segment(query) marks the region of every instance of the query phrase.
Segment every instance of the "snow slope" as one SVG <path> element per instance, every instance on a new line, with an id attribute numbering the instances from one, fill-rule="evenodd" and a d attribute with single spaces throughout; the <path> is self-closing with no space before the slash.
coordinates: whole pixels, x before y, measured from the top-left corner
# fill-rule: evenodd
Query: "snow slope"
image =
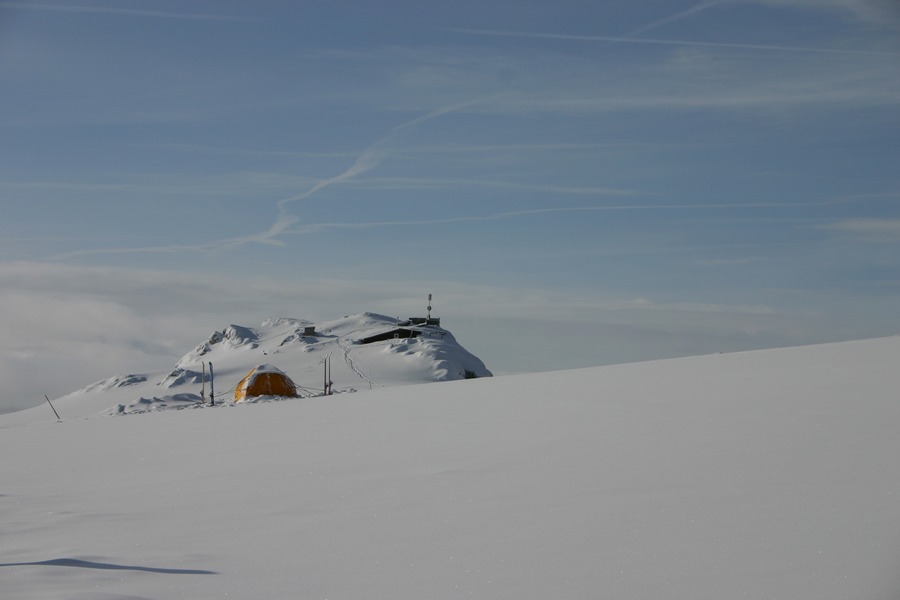
<path id="1" fill-rule="evenodd" d="M 177 361 L 173 368 L 150 373 L 119 375 L 95 383 L 53 401 L 53 405 L 64 419 L 103 414 L 132 413 L 197 407 L 209 398 L 210 387 L 206 364 L 213 362 L 215 394 L 218 402 L 232 402 L 235 387 L 250 370 L 261 364 L 270 364 L 287 373 L 300 388 L 301 396 L 321 395 L 324 385 L 324 359 L 330 358 L 332 387 L 334 393 L 492 375 L 482 361 L 463 348 L 448 330 L 436 326 L 420 327 L 404 325 L 402 329 L 418 332 L 418 337 L 395 339 L 370 343 L 359 343 L 367 338 L 401 328 L 401 321 L 371 312 L 321 323 L 287 318 L 269 319 L 256 328 L 232 325 L 212 335 Z M 45 420 L 51 410 L 46 404 L 10 415 L 11 421 L 21 423 Z M 303 335 L 307 327 L 314 327 L 316 335 Z"/>
<path id="2" fill-rule="evenodd" d="M 0 415 L 0 588 L 4 599 L 439 598 L 535 599 L 690 599 L 755 598 L 896 600 L 900 595 L 900 368 L 900 336 L 856 342 L 680 359 L 608 367 L 367 390 L 354 394 L 132 415 L 17 424 Z"/>

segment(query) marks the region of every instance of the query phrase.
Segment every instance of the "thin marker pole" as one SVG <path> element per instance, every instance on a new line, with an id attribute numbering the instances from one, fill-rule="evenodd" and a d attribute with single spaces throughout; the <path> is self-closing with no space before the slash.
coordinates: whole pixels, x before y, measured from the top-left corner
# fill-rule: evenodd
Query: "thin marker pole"
<path id="1" fill-rule="evenodd" d="M 53 407 L 52 403 L 47 395 L 45 393 L 45 398 L 59 421 L 61 421 L 61 419 L 58 413 L 54 407 Z"/>
<path id="2" fill-rule="evenodd" d="M 210 381 L 210 405 L 215 406 L 214 391 L 214 384 L 213 363 L 209 361 Z"/>

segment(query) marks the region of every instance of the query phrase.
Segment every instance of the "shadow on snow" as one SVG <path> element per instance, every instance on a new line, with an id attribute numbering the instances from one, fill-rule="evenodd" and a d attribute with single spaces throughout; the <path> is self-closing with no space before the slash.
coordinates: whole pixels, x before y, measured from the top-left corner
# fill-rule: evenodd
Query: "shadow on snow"
<path id="1" fill-rule="evenodd" d="M 191 569 L 181 569 L 135 566 L 129 565 L 123 565 L 90 561 L 71 558 L 59 558 L 44 561 L 13 563 L 0 563 L 0 567 L 37 566 L 50 566 L 71 567 L 89 569 L 116 570 L 127 570 L 153 573 L 176 574 L 189 574 L 200 575 L 219 574 L 214 571 Z"/>

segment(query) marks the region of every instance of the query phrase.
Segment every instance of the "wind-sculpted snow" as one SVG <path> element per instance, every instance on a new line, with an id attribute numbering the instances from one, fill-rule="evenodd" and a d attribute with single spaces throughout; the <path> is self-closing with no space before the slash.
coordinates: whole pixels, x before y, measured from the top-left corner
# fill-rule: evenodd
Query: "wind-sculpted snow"
<path id="1" fill-rule="evenodd" d="M 5 600 L 47 600 L 59 598 L 339 598 L 546 600 L 788 598 L 792 600 L 893 599 L 900 597 L 900 478 L 896 477 L 900 448 L 900 337 L 808 347 L 718 355 L 596 368 L 390 388 L 288 400 L 268 396 L 249 404 L 209 404 L 155 385 L 167 372 L 149 378 L 154 393 L 131 398 L 122 411 L 146 413 L 124 418 L 71 418 L 62 404 L 59 424 L 47 406 L 42 421 L 16 421 L 17 412 L 0 416 L 0 596 Z M 374 378 L 372 352 L 383 360 L 416 362 L 438 338 L 421 337 L 366 346 L 348 344 L 356 368 Z M 258 337 L 262 349 L 270 332 L 279 343 L 284 332 L 276 327 Z M 352 327 L 335 327 L 331 334 L 350 341 Z"/>
<path id="2" fill-rule="evenodd" d="M 89 385 L 75 393 L 83 394 L 101 391 L 107 391 L 118 388 L 137 385 L 147 381 L 147 376 L 140 374 L 130 374 L 128 375 L 114 376 Z"/>
<path id="3" fill-rule="evenodd" d="M 112 414 L 122 414 L 127 413 L 134 414 L 171 409 L 200 408 L 206 405 L 200 395 L 184 393 L 182 394 L 168 395 L 160 397 L 144 398 L 143 397 L 128 405 L 121 404 L 116 407 Z"/>
<path id="4" fill-rule="evenodd" d="M 165 387 L 179 386 L 190 383 L 191 384 L 195 384 L 202 383 L 204 375 L 202 372 L 179 368 L 176 368 L 159 384 Z"/>
<path id="5" fill-rule="evenodd" d="M 224 339 L 223 343 L 227 346 L 236 348 L 241 346 L 252 345 L 260 338 L 258 332 L 250 328 L 231 324 L 224 330 Z"/>

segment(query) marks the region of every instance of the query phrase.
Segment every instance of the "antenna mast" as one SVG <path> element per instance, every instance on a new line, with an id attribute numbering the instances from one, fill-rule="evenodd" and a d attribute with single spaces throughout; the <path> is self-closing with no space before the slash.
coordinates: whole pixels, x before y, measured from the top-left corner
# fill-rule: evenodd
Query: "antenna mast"
<path id="1" fill-rule="evenodd" d="M 430 293 L 429 292 L 428 297 L 427 314 L 427 318 L 430 322 L 431 318 L 431 312 L 432 308 L 431 304 L 432 298 L 432 294 Z"/>

